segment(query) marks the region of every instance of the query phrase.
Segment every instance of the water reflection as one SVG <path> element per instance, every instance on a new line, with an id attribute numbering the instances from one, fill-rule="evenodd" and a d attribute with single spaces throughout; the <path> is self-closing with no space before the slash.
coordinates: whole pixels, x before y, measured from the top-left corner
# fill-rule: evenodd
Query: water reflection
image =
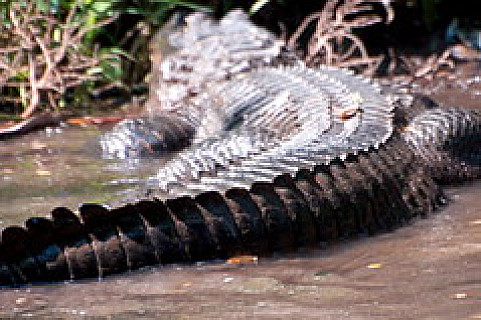
<path id="1" fill-rule="evenodd" d="M 74 209 L 82 202 L 98 202 L 102 203 L 121 197 L 121 194 L 136 186 L 142 178 L 153 174 L 162 161 L 161 159 L 106 160 L 101 158 L 97 143 L 97 139 L 100 132 L 98 128 L 94 127 L 80 128 L 74 127 L 57 129 L 50 129 L 33 133 L 22 137 L 0 142 L 0 224 L 6 225 L 23 223 L 26 218 L 35 215 L 43 216 L 48 214 L 54 206 L 67 206 Z"/>

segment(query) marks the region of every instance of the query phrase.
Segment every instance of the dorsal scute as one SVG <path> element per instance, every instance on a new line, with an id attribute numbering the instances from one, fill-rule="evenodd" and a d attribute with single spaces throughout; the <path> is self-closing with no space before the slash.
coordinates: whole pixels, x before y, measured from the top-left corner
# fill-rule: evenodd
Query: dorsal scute
<path id="1" fill-rule="evenodd" d="M 351 72 L 331 67 L 312 69 L 301 66 L 285 66 L 281 67 L 264 67 L 236 76 L 218 88 L 212 88 L 202 104 L 215 105 L 217 110 L 228 110 L 229 115 L 235 114 L 240 123 L 232 130 L 226 131 L 218 138 L 196 145 L 195 149 L 188 149 L 176 160 L 159 171 L 158 177 L 162 189 L 173 196 L 182 190 L 183 186 L 197 189 L 218 187 L 223 190 L 229 187 L 229 181 L 242 180 L 254 182 L 258 179 L 263 181 L 271 179 L 291 167 L 284 163 L 286 158 L 298 158 L 298 168 L 305 168 L 314 163 L 327 164 L 334 158 L 344 159 L 350 155 L 374 148 L 378 148 L 389 139 L 393 131 L 392 116 L 393 106 L 381 93 L 379 87 L 362 77 L 353 76 Z M 252 88 L 255 99 L 250 99 L 244 88 Z M 265 163 L 269 163 L 275 170 L 261 169 Z M 202 168 L 198 164 L 203 162 L 215 165 Z M 242 152 L 236 151 L 237 140 L 242 142 L 239 148 Z M 173 181 L 171 189 L 166 181 Z"/>

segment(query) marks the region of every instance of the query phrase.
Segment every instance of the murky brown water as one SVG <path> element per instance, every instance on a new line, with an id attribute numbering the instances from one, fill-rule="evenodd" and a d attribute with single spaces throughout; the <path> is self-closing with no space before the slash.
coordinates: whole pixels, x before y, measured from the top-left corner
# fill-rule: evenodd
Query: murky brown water
<path id="1" fill-rule="evenodd" d="M 162 160 L 158 159 L 147 159 L 127 161 L 123 160 L 109 160 L 101 159 L 96 141 L 100 131 L 95 127 L 80 128 L 76 126 L 58 129 L 50 129 L 37 132 L 18 138 L 0 142 L 0 225 L 22 224 L 25 219 L 33 215 L 42 216 L 47 215 L 54 206 L 67 206 L 74 209 L 82 202 L 98 202 L 103 203 L 122 196 L 122 192 L 126 192 L 135 187 L 139 180 L 155 172 Z"/>

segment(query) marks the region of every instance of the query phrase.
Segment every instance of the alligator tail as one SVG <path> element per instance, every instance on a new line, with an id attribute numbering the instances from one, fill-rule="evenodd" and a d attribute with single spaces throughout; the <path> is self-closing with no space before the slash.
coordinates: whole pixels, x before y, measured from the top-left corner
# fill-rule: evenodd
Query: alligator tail
<path id="1" fill-rule="evenodd" d="M 475 110 L 452 108 L 441 108 L 437 107 L 425 110 L 414 117 L 407 126 L 403 128 L 402 137 L 408 144 L 423 160 L 429 167 L 430 173 L 436 182 L 443 184 L 456 183 L 481 177 L 481 111 Z M 424 105 L 430 105 L 435 104 L 426 97 L 416 97 L 417 100 L 421 99 L 424 101 L 417 101 Z M 414 105 L 418 104 L 414 100 Z"/>
<path id="2" fill-rule="evenodd" d="M 164 201 L 146 200 L 114 209 L 95 204 L 84 204 L 79 209 L 79 217 L 67 208 L 57 208 L 52 211 L 51 218 L 29 218 L 24 228 L 15 226 L 5 228 L 1 233 L 0 252 L 0 284 L 7 287 L 35 283 L 100 277 L 156 264 L 186 263 L 241 254 L 265 255 L 270 252 L 290 250 L 302 246 L 309 246 L 336 239 L 371 233 L 391 228 L 416 216 L 427 214 L 444 201 L 443 195 L 420 161 L 403 140 L 394 138 L 392 142 L 376 150 L 349 157 L 345 160 L 316 167 L 312 170 L 300 169 L 295 176 L 279 175 L 270 183 L 255 183 L 250 189 L 232 188 L 223 193 L 205 192 L 193 197 L 182 197 Z"/>

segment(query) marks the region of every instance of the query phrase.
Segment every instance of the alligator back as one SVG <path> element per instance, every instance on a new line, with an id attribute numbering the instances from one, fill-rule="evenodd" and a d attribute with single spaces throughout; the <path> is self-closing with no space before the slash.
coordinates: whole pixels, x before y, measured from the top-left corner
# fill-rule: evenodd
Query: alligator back
<path id="1" fill-rule="evenodd" d="M 149 100 L 146 104 L 148 116 L 138 119 L 128 119 L 118 124 L 113 130 L 102 137 L 101 142 L 104 158 L 124 158 L 158 154 L 181 149 L 195 140 L 199 141 L 207 137 L 222 134 L 226 117 L 222 109 L 212 109 L 204 105 L 202 101 L 209 93 L 210 89 L 220 86 L 234 76 L 243 73 L 247 73 L 261 66 L 272 66 L 291 61 L 290 55 L 282 50 L 283 42 L 266 30 L 254 26 L 242 11 L 234 10 L 220 21 L 214 21 L 204 14 L 196 13 L 187 17 L 180 23 L 175 16 L 162 33 L 163 37 L 159 41 L 166 44 L 173 53 L 153 62 L 153 66 Z"/>

